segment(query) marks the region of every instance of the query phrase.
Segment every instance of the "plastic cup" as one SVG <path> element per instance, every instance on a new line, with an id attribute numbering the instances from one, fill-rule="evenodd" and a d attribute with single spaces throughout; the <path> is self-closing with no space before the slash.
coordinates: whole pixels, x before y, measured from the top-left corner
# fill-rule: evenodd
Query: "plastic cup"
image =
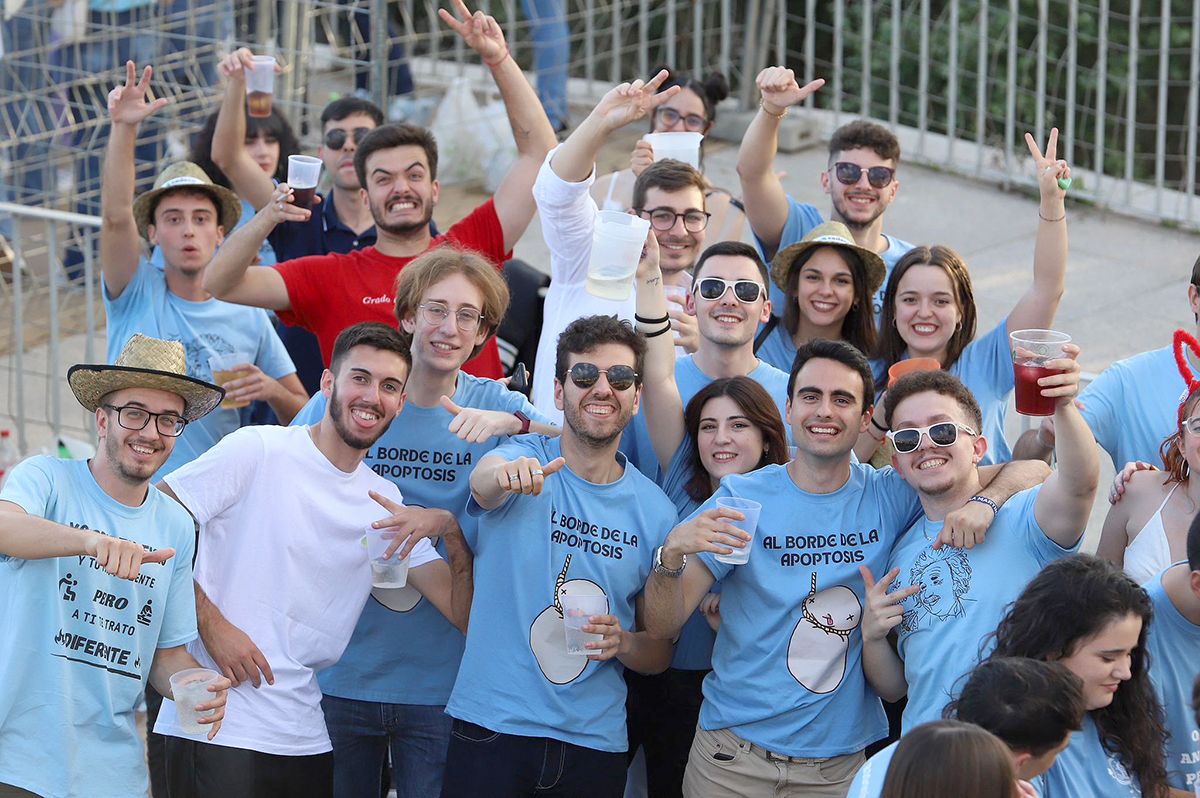
<path id="1" fill-rule="evenodd" d="M 751 538 L 742 549 L 734 548 L 731 555 L 715 555 L 716 560 L 723 563 L 737 565 L 746 564 L 748 561 L 762 505 L 755 501 L 738 497 L 722 497 L 717 499 L 716 506 L 720 508 L 728 508 L 742 513 L 746 518 L 742 521 L 737 521 L 730 519 L 723 519 L 728 523 L 748 533 Z"/>
<path id="2" fill-rule="evenodd" d="M 237 366 L 252 362 L 252 356 L 244 351 L 231 353 L 214 355 L 209 358 L 209 362 L 213 383 L 222 386 L 238 378 L 247 372 L 236 370 Z M 219 406 L 224 409 L 236 409 L 245 407 L 249 404 L 248 400 L 239 401 L 223 399 Z"/>
<path id="3" fill-rule="evenodd" d="M 293 204 L 298 207 L 311 208 L 313 203 L 323 161 L 315 157 L 300 155 L 289 155 L 288 160 L 288 169 L 287 182 L 293 193 Z"/>
<path id="4" fill-rule="evenodd" d="M 272 110 L 276 63 L 276 58 L 269 56 L 253 56 L 253 66 L 245 70 L 245 78 L 247 98 L 247 111 L 249 116 L 259 118 L 270 117 Z"/>
<path id="5" fill-rule="evenodd" d="M 650 225 L 649 220 L 623 212 L 611 211 L 599 211 L 596 220 L 585 286 L 587 291 L 597 297 L 620 301 L 628 299 L 632 292 L 633 280 Z"/>
<path id="6" fill-rule="evenodd" d="M 700 147 L 704 136 L 699 132 L 665 132 L 645 134 L 642 139 L 651 145 L 655 161 L 670 159 L 681 161 L 690 165 L 698 170 L 700 166 Z"/>
<path id="7" fill-rule="evenodd" d="M 595 650 L 585 648 L 587 642 L 601 642 L 603 635 L 583 632 L 581 627 L 589 623 L 588 618 L 595 615 L 603 615 L 608 613 L 607 597 L 603 595 L 578 595 L 564 594 L 561 598 L 567 655 L 587 655 L 599 653 Z"/>
<path id="8" fill-rule="evenodd" d="M 1063 357 L 1062 346 L 1071 342 L 1071 336 L 1058 331 L 1038 329 L 1029 329 L 1012 332 L 1010 338 L 1014 366 L 1015 386 L 1015 405 L 1018 413 L 1029 416 L 1050 416 L 1054 414 L 1058 399 L 1042 396 L 1038 379 L 1063 372 L 1045 366 L 1048 361 Z"/>
<path id="9" fill-rule="evenodd" d="M 898 379 L 908 374 L 925 371 L 934 371 L 942 369 L 938 359 L 926 357 L 917 357 L 899 361 L 891 366 L 888 371 L 888 388 L 892 387 Z"/>
<path id="10" fill-rule="evenodd" d="M 397 532 L 391 529 L 375 529 L 369 526 L 366 531 L 367 546 L 371 569 L 373 587 L 384 588 L 402 588 L 406 586 L 409 563 L 409 558 L 398 559 L 394 554 L 391 559 L 383 559 L 387 549 L 394 541 Z"/>
<path id="11" fill-rule="evenodd" d="M 199 718 L 211 716 L 216 710 L 197 711 L 195 708 L 198 704 L 210 702 L 214 696 L 207 688 L 220 677 L 216 671 L 203 668 L 193 668 L 179 671 L 172 675 L 169 680 L 180 728 L 185 734 L 196 734 L 207 733 L 212 726 L 198 723 Z"/>

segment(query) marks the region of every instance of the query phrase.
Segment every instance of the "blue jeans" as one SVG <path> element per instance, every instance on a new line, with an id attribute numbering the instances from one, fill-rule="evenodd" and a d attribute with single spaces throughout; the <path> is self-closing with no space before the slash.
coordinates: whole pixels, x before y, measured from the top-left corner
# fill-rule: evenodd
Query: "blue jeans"
<path id="1" fill-rule="evenodd" d="M 334 751 L 334 798 L 378 798 L 385 759 L 390 747 L 394 782 L 398 798 L 429 798 L 440 793 L 452 721 L 441 706 L 391 704 L 347 699 L 326 695 L 321 702 Z"/>
<path id="2" fill-rule="evenodd" d="M 549 738 L 526 737 L 496 732 L 475 724 L 454 719 L 441 798 L 524 798 L 528 796 L 560 796 L 564 798 L 623 798 L 627 767 L 626 753 L 600 751 Z"/>
<path id="3" fill-rule="evenodd" d="M 534 66 L 537 79 L 537 91 L 547 117 L 556 130 L 564 128 L 568 123 L 569 113 L 567 98 L 568 63 L 570 56 L 569 30 L 566 21 L 564 0 L 521 0 L 524 12 L 531 25 L 531 33 L 534 45 Z"/>

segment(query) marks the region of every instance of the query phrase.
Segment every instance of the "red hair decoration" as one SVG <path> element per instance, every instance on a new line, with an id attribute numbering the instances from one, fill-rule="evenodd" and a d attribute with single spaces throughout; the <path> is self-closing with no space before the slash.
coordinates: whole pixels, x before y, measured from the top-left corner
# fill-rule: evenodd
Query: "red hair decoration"
<path id="1" fill-rule="evenodd" d="M 1195 377 L 1186 359 L 1185 344 L 1200 361 L 1200 344 L 1194 336 L 1182 329 L 1177 329 L 1173 335 L 1173 349 L 1177 368 L 1187 387 L 1184 398 L 1180 403 L 1178 411 L 1178 423 L 1182 427 L 1184 409 L 1188 398 L 1200 389 L 1200 380 Z"/>

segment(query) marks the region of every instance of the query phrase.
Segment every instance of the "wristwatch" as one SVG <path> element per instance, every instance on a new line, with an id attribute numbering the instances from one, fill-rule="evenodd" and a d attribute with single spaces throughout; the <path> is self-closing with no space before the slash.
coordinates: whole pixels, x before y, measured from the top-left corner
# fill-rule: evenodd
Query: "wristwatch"
<path id="1" fill-rule="evenodd" d="M 681 565 L 674 569 L 667 568 L 662 563 L 662 557 L 663 547 L 661 546 L 655 551 L 652 569 L 654 573 L 667 578 L 677 578 L 681 576 L 687 564 L 687 555 L 682 555 Z"/>
<path id="2" fill-rule="evenodd" d="M 521 422 L 521 426 L 519 434 L 527 434 L 530 429 L 530 419 L 527 415 L 520 411 L 517 411 L 512 414 Z"/>

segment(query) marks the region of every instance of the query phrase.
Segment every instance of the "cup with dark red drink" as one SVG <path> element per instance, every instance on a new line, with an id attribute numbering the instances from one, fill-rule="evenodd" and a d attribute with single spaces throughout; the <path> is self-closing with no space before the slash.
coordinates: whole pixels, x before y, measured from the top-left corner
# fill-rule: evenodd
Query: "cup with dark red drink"
<path id="1" fill-rule="evenodd" d="M 1064 357 L 1063 346 L 1071 342 L 1071 336 L 1058 331 L 1039 329 L 1026 329 L 1010 333 L 1010 344 L 1013 357 L 1015 380 L 1015 404 L 1018 413 L 1029 416 L 1050 416 L 1054 414 L 1058 398 L 1043 396 L 1038 382 L 1040 378 L 1062 373 L 1062 370 L 1048 368 L 1046 364 L 1050 361 Z"/>
<path id="2" fill-rule="evenodd" d="M 272 110 L 276 64 L 276 58 L 269 56 L 253 56 L 253 66 L 245 69 L 245 77 L 247 97 L 247 111 L 249 116 L 259 118 L 270 117 Z"/>
<path id="3" fill-rule="evenodd" d="M 310 209 L 313 203 L 323 161 L 315 157 L 300 155 L 289 155 L 288 160 L 288 173 L 287 182 L 292 191 L 293 196 L 292 203 L 299 207 Z"/>

